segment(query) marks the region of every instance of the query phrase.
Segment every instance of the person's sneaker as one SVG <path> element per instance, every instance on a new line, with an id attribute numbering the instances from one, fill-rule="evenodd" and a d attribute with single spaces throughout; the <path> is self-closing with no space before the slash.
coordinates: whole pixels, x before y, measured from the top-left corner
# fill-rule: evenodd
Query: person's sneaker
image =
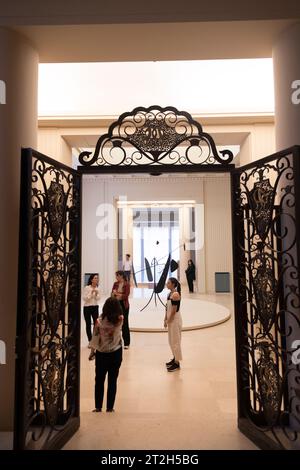
<path id="1" fill-rule="evenodd" d="M 175 358 L 173 358 L 173 359 L 166 363 L 166 367 L 169 367 L 174 364 Z"/>
<path id="2" fill-rule="evenodd" d="M 92 411 L 95 412 L 100 412 L 103 411 L 99 408 L 96 408 Z"/>
<path id="3" fill-rule="evenodd" d="M 106 412 L 110 412 L 111 413 L 115 411 L 114 409 L 107 409 Z"/>
<path id="4" fill-rule="evenodd" d="M 175 362 L 171 365 L 171 366 L 167 368 L 168 373 L 169 372 L 172 372 L 180 369 L 180 364 Z"/>
<path id="5" fill-rule="evenodd" d="M 127 345 L 123 347 L 125 348 L 124 349 L 128 350 L 129 348 L 129 346 Z"/>

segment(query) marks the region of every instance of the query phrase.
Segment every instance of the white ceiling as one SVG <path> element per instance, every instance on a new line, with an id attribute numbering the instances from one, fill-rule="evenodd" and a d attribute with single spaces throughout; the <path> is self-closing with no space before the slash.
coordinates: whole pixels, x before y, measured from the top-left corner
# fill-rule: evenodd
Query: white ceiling
<path id="1" fill-rule="evenodd" d="M 0 25 L 15 29 L 27 36 L 39 52 L 41 62 L 127 61 L 158 60 L 186 60 L 253 57 L 271 57 L 273 44 L 280 32 L 290 24 L 300 19 L 300 0 L 254 0 L 250 1 L 232 0 L 153 0 L 149 1 L 133 0 L 101 0 L 53 0 L 49 1 L 33 0 L 0 0 Z"/>
<path id="2" fill-rule="evenodd" d="M 117 116 L 138 106 L 150 106 L 156 104 L 163 106 L 173 105 L 180 110 L 185 110 L 194 115 L 204 114 L 261 113 L 274 113 L 273 70 L 272 59 L 245 59 L 238 60 L 151 62 L 47 64 L 39 64 L 39 116 Z"/>
<path id="3" fill-rule="evenodd" d="M 26 36 L 38 51 L 41 62 L 95 62 L 187 60 L 271 57 L 273 45 L 282 31 L 296 21 L 289 19 L 280 20 L 231 21 L 213 22 L 125 24 L 58 25 L 35 26 L 14 26 L 13 28 Z"/>
<path id="4" fill-rule="evenodd" d="M 230 0 L 184 0 L 153 0 L 146 2 L 138 0 L 116 0 L 112 1 L 86 0 L 53 0 L 49 1 L 31 0 L 10 0 L 9 2 L 1 0 L 1 23 L 6 25 L 19 24 L 35 25 L 40 24 L 56 25 L 63 24 L 96 24 L 162 22 L 220 21 L 255 20 L 294 18 L 300 15 L 300 6 L 298 0 L 268 0 L 260 1 L 254 0 L 250 1 Z"/>

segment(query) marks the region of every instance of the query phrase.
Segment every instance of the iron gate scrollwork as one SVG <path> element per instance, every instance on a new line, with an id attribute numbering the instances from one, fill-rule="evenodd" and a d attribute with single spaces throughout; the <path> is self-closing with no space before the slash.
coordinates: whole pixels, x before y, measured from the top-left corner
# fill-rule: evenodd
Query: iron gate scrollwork
<path id="1" fill-rule="evenodd" d="M 300 449 L 300 301 L 299 278 L 300 240 L 300 217 L 300 156 L 299 147 L 292 148 L 233 171 L 232 182 L 234 274 L 238 399 L 239 427 L 245 434 L 256 442 L 259 447 L 267 449 Z"/>
<path id="2" fill-rule="evenodd" d="M 54 449 L 62 446 L 79 427 L 80 296 L 81 173 L 96 172 L 97 168 L 113 173 L 115 166 L 133 172 L 159 170 L 169 172 L 171 167 L 183 171 L 232 171 L 233 244 L 236 348 L 239 428 L 261 448 L 300 449 L 300 293 L 299 278 L 300 254 L 300 147 L 294 147 L 236 170 L 231 163 L 233 156 L 230 150 L 218 151 L 213 140 L 189 114 L 170 107 L 153 106 L 149 108 L 137 108 L 131 113 L 124 113 L 98 141 L 94 154 L 83 152 L 80 156 L 80 173 L 30 149 L 22 152 L 22 166 L 17 335 L 16 352 L 15 449 Z"/>
<path id="3" fill-rule="evenodd" d="M 49 449 L 61 447 L 79 426 L 79 369 L 80 347 L 80 279 L 81 187 L 81 179 L 77 172 L 33 150 L 25 149 L 22 153 L 22 166 L 20 228 L 20 251 L 17 335 L 15 437 L 15 449 Z"/>
<path id="4" fill-rule="evenodd" d="M 191 168 L 195 165 L 203 166 L 207 169 L 212 166 L 216 167 L 222 165 L 227 166 L 233 161 L 233 153 L 229 150 L 218 151 L 212 136 L 204 132 L 201 125 L 187 112 L 178 110 L 171 106 L 163 108 L 157 105 L 153 105 L 148 108 L 138 107 L 131 112 L 123 113 L 116 122 L 112 123 L 107 133 L 99 137 L 94 153 L 84 150 L 79 156 L 79 161 L 85 171 L 90 167 L 102 169 L 108 167 L 112 168 L 129 167 L 160 167 L 165 166 L 170 168 L 176 166 Z"/>

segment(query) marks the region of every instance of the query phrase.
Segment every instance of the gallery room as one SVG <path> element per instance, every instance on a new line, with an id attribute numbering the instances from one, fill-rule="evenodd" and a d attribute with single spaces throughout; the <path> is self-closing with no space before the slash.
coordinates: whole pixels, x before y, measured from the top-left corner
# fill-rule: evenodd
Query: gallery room
<path id="1" fill-rule="evenodd" d="M 300 450 L 300 388 L 299 232 L 300 192 L 296 182 L 300 176 L 299 124 L 300 112 L 299 23 L 286 17 L 236 20 L 233 25 L 216 18 L 220 29 L 217 33 L 212 20 L 182 20 L 116 21 L 78 17 L 76 24 L 52 21 L 18 20 L 11 11 L 0 30 L 0 134 L 3 158 L 0 182 L 3 193 L 1 209 L 1 258 L 6 268 L 1 274 L 0 357 L 0 450 L 140 451 L 145 450 Z"/>

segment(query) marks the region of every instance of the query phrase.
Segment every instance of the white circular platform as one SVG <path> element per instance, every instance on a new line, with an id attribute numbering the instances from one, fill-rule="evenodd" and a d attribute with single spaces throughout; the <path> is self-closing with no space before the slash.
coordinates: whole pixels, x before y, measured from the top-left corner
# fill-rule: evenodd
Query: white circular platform
<path id="1" fill-rule="evenodd" d="M 229 309 L 217 303 L 197 299 L 183 298 L 181 305 L 181 312 L 183 323 L 183 330 L 192 330 L 210 327 L 217 325 L 226 321 L 230 318 L 231 314 Z M 130 309 L 129 322 L 131 331 L 140 332 L 164 332 L 167 330 L 163 328 L 163 323 L 165 311 L 163 306 L 159 301 L 156 308 L 153 300 L 145 310 L 139 311 L 144 307 L 148 300 L 144 298 L 134 298 L 130 300 Z"/>

